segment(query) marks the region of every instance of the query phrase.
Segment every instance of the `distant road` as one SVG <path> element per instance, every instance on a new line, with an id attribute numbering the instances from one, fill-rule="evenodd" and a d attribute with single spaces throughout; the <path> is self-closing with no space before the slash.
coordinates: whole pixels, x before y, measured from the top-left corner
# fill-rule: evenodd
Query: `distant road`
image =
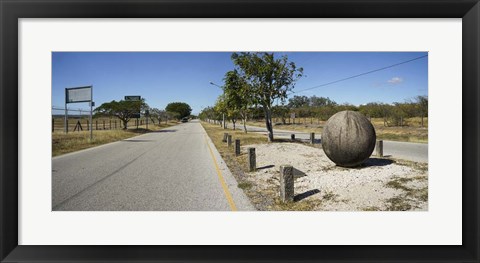
<path id="1" fill-rule="evenodd" d="M 52 158 L 52 210 L 85 211 L 106 211 L 212 211 L 255 210 L 241 189 L 237 188 L 237 183 L 198 121 L 192 121 L 155 132 L 77 152 Z"/>
<path id="2" fill-rule="evenodd" d="M 428 163 L 428 144 L 420 143 L 389 141 L 384 141 L 384 156 L 389 157 L 413 161 L 417 162 L 421 162 Z M 295 134 L 296 139 L 309 140 L 310 134 L 305 132 L 282 130 L 274 128 L 274 137 L 281 138 L 290 138 L 291 134 Z M 247 132 L 253 132 L 258 133 L 266 135 L 267 133 L 266 128 L 254 126 L 247 125 Z M 243 130 L 243 125 L 237 123 L 236 128 Z M 321 139 L 321 134 L 315 134 L 315 139 Z M 228 128 L 233 128 L 233 124 L 229 123 Z"/>

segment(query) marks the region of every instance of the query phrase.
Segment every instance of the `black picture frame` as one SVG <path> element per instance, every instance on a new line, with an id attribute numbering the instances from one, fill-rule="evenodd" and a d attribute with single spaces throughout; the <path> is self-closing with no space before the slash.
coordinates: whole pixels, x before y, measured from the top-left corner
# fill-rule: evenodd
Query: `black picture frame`
<path id="1" fill-rule="evenodd" d="M 176 261 L 187 262 L 192 261 L 229 261 L 233 262 L 258 261 L 296 262 L 300 261 L 359 262 L 396 262 L 400 261 L 431 262 L 479 262 L 479 204 L 478 200 L 479 180 L 479 92 L 480 6 L 477 0 L 339 0 L 335 1 L 309 0 L 248 0 L 244 1 L 232 0 L 176 0 L 146 0 L 142 1 L 128 0 L 62 0 L 0 0 L 1 33 L 0 142 L 1 147 L 0 172 L 1 199 L 0 206 L 0 261 L 5 262 L 90 262 L 143 261 L 155 262 Z M 18 79 L 18 19 L 23 18 L 153 18 L 157 17 L 177 18 L 462 18 L 462 83 L 463 116 L 462 139 L 463 169 L 462 211 L 463 245 L 455 246 L 282 246 L 54 246 L 30 246 L 18 245 Z M 446 145 L 453 138 L 445 138 Z"/>

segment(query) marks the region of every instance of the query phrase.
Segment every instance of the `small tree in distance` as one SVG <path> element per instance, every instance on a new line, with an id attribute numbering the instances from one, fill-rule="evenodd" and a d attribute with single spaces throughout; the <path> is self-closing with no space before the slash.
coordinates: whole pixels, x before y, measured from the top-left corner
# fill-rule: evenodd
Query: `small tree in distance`
<path id="1" fill-rule="evenodd" d="M 138 101 L 123 101 L 125 100 L 116 101 L 114 100 L 110 102 L 104 103 L 98 107 L 94 111 L 96 116 L 101 116 L 116 117 L 120 119 L 123 123 L 123 129 L 127 129 L 127 125 L 130 119 L 134 117 L 138 113 L 148 108 L 148 105 L 146 104 L 144 99 Z"/>
<path id="2" fill-rule="evenodd" d="M 168 112 L 175 114 L 179 119 L 190 116 L 190 115 L 192 111 L 191 107 L 186 103 L 182 102 L 172 102 L 167 105 L 165 109 Z"/>

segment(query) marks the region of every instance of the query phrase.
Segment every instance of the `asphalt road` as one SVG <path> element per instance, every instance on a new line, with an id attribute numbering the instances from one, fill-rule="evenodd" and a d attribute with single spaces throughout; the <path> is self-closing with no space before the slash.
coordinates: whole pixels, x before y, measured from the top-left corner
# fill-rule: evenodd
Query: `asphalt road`
<path id="1" fill-rule="evenodd" d="M 192 121 L 159 131 L 53 158 L 52 163 L 52 210 L 83 211 L 214 211 L 254 210 L 254 208 L 241 190 L 201 125 L 198 121 Z"/>
<path id="2" fill-rule="evenodd" d="M 420 143 L 389 141 L 384 141 L 384 156 L 394 158 L 426 163 L 428 162 L 428 144 Z M 290 138 L 291 134 L 295 134 L 295 139 L 305 140 L 309 140 L 311 134 L 304 132 L 274 129 L 274 137 L 281 138 Z M 263 134 L 267 134 L 266 128 L 247 125 L 247 131 L 252 132 Z M 321 134 L 315 134 L 315 138 L 320 144 Z M 243 125 L 238 123 L 235 127 L 243 130 Z M 228 128 L 233 128 L 232 123 L 228 123 Z"/>

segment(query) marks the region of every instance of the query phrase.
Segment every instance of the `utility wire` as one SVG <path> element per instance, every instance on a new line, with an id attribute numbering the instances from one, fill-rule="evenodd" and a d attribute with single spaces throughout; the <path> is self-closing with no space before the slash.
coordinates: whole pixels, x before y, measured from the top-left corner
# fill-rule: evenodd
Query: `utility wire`
<path id="1" fill-rule="evenodd" d="M 401 62 L 391 65 L 377 69 L 366 72 L 352 76 L 344 78 L 334 81 L 326 83 L 320 85 L 305 89 L 297 91 L 293 91 L 287 94 L 288 95 L 295 94 L 293 93 L 298 93 L 310 90 L 315 89 L 329 85 L 344 81 L 351 79 L 369 74 L 383 70 L 397 66 L 411 62 L 415 61 L 428 56 L 429 55 L 426 55 L 422 56 L 405 61 Z"/>

